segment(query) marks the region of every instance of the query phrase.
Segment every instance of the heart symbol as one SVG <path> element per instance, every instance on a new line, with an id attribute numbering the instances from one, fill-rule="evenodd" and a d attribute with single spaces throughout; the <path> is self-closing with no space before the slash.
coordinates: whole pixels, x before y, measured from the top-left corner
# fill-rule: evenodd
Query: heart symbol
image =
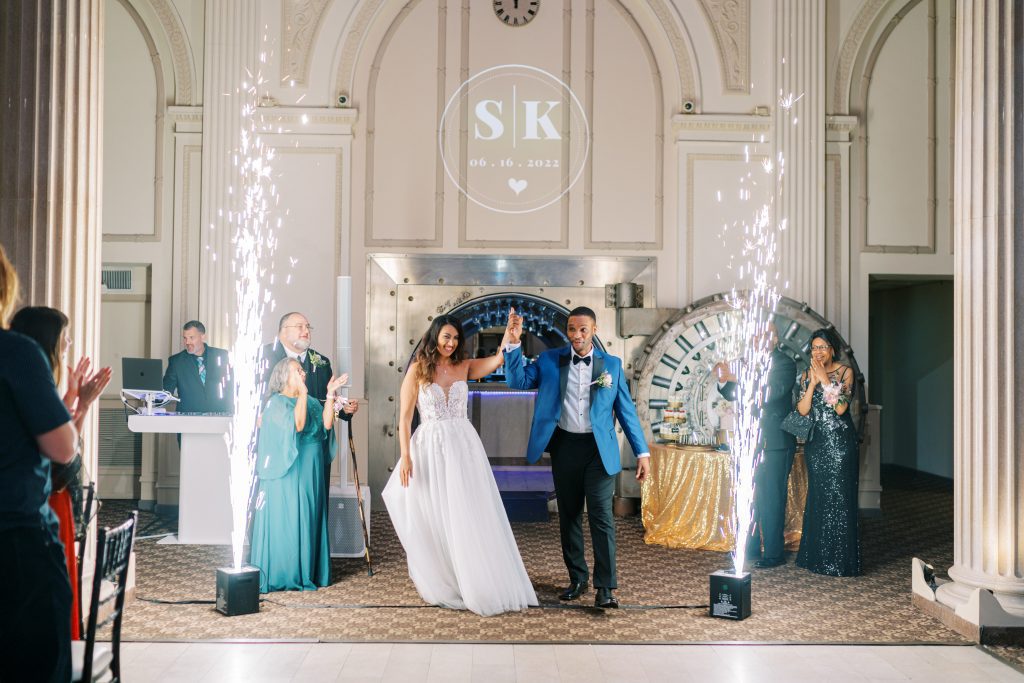
<path id="1" fill-rule="evenodd" d="M 527 180 L 510 178 L 508 181 L 508 186 L 514 191 L 517 196 L 524 190 L 527 188 L 528 184 Z"/>

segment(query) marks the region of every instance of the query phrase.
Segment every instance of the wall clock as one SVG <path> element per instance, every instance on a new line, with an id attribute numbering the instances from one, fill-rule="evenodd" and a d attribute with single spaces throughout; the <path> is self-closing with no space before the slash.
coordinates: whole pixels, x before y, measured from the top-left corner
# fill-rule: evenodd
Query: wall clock
<path id="1" fill-rule="evenodd" d="M 534 19 L 539 10 L 540 0 L 492 0 L 493 10 L 497 18 L 508 26 L 524 26 Z"/>
<path id="2" fill-rule="evenodd" d="M 717 416 L 712 414 L 717 395 L 717 382 L 711 373 L 715 364 L 723 359 L 731 307 L 721 293 L 697 301 L 683 309 L 647 346 L 634 374 L 636 402 L 639 416 L 649 439 L 658 433 L 670 397 L 682 399 L 690 428 L 699 439 L 713 440 L 718 424 Z M 794 358 L 799 372 L 809 367 L 810 334 L 817 329 L 831 326 L 826 320 L 805 305 L 784 297 L 778 303 L 774 319 L 779 333 L 780 346 Z M 859 431 L 863 432 L 863 417 L 866 413 L 862 374 L 844 339 L 841 363 L 852 367 L 856 379 L 851 414 Z"/>

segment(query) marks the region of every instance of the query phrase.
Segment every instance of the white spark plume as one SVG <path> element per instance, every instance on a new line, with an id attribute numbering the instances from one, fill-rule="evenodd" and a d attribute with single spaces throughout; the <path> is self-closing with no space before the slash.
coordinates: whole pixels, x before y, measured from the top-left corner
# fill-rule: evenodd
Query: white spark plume
<path id="1" fill-rule="evenodd" d="M 234 413 L 230 430 L 225 436 L 230 460 L 230 493 L 233 519 L 232 546 L 234 568 L 241 568 L 243 547 L 249 512 L 249 501 L 255 478 L 256 436 L 261 399 L 264 392 L 261 369 L 262 363 L 263 315 L 268 305 L 273 309 L 273 299 L 266 285 L 266 266 L 277 246 L 273 216 L 278 198 L 272 175 L 275 152 L 263 139 L 258 112 L 258 88 L 266 82 L 259 72 L 251 77 L 251 82 L 244 82 L 241 91 L 245 96 L 241 111 L 242 124 L 238 149 L 233 158 L 240 182 L 241 208 L 228 214 L 228 223 L 233 227 L 231 268 L 235 281 L 235 307 L 234 338 L 231 349 L 234 377 Z M 260 53 L 260 64 L 266 64 L 266 53 Z M 228 190 L 235 195 L 236 187 Z"/>
<path id="2" fill-rule="evenodd" d="M 773 347 L 769 330 L 780 295 L 779 281 L 777 236 L 787 228 L 785 216 L 773 221 L 773 200 L 769 199 L 756 213 L 751 222 L 744 223 L 741 253 L 730 255 L 729 270 L 737 257 L 740 262 L 736 282 L 726 299 L 734 310 L 723 319 L 727 331 L 719 345 L 719 354 L 728 361 L 737 385 L 734 415 L 734 431 L 730 445 L 734 469 L 733 490 L 734 496 L 735 548 L 733 552 L 734 574 L 741 574 L 745 563 L 747 540 L 753 519 L 754 477 L 761 438 L 759 418 Z M 767 176 L 774 176 L 777 193 L 781 190 L 785 173 L 785 160 L 780 151 L 776 164 L 770 158 L 760 161 L 760 168 Z M 788 112 L 802 96 L 780 94 L 779 109 Z M 741 199 L 750 199 L 750 191 L 740 187 Z M 794 117 L 790 120 L 795 125 L 798 120 Z"/>

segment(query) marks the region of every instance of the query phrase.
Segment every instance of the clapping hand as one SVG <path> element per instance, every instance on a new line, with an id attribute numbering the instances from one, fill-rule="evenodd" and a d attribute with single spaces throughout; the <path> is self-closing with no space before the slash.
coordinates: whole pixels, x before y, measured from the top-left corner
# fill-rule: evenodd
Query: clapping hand
<path id="1" fill-rule="evenodd" d="M 105 367 L 98 370 L 90 376 L 83 376 L 78 392 L 79 396 L 79 406 L 85 405 L 86 410 L 102 393 L 111 380 L 112 372 L 110 367 Z"/>
<path id="2" fill-rule="evenodd" d="M 812 357 L 810 367 L 810 371 L 811 379 L 813 384 L 820 384 L 824 385 L 830 382 L 824 363 Z"/>
<path id="3" fill-rule="evenodd" d="M 335 394 L 337 390 L 348 384 L 349 376 L 347 373 L 341 375 L 336 377 L 332 377 L 327 386 L 327 394 Z"/>

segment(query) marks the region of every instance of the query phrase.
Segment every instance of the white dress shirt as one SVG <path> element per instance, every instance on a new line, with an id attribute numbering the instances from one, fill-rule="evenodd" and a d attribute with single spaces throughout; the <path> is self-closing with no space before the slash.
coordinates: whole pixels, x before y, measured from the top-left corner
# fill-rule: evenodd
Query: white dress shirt
<path id="1" fill-rule="evenodd" d="M 570 361 L 567 382 L 560 415 L 558 425 L 564 431 L 575 433 L 589 433 L 593 431 L 589 414 L 593 363 L 593 346 L 588 354 L 579 358 L 590 358 L 590 363 L 580 362 L 574 363 Z M 570 355 L 574 358 L 578 355 L 573 350 Z"/>
<path id="2" fill-rule="evenodd" d="M 307 351 L 303 351 L 302 353 L 295 353 L 290 350 L 286 347 L 282 347 L 285 349 L 287 357 L 297 361 L 301 364 L 304 364 L 305 359 Z"/>

